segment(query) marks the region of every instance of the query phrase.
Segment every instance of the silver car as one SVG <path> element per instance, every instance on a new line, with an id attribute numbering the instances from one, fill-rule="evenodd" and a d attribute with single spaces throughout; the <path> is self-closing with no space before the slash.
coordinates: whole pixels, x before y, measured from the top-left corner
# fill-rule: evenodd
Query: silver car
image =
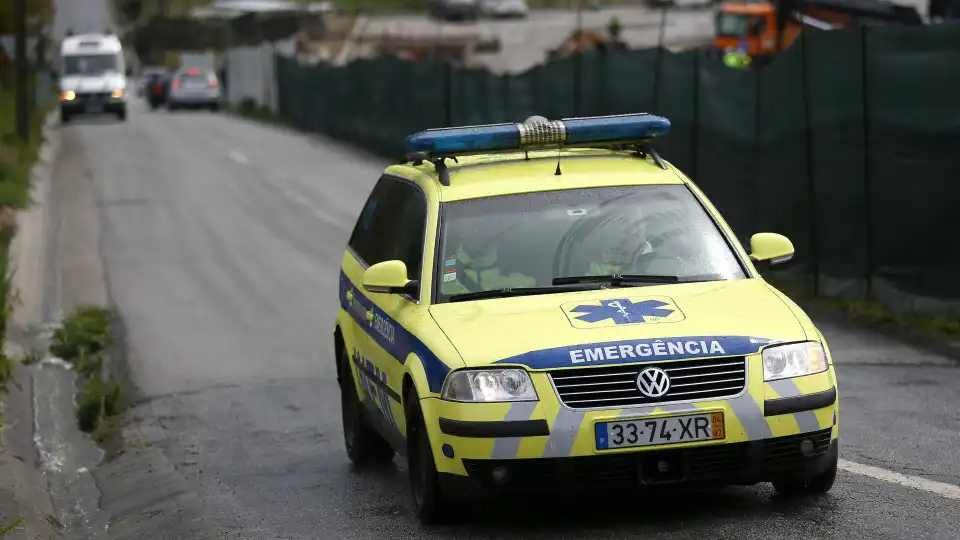
<path id="1" fill-rule="evenodd" d="M 205 108 L 215 111 L 219 110 L 221 98 L 221 87 L 215 72 L 211 70 L 192 67 L 179 70 L 174 74 L 170 82 L 167 106 L 170 111 L 187 108 Z"/>

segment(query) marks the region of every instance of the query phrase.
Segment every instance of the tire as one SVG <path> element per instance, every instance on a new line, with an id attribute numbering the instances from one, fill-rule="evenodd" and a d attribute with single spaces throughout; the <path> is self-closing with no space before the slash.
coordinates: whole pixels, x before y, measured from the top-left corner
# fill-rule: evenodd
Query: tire
<path id="1" fill-rule="evenodd" d="M 781 495 L 790 497 L 799 496 L 820 495 L 828 492 L 832 487 L 836 478 L 838 467 L 838 453 L 833 451 L 833 459 L 828 469 L 819 474 L 809 477 L 795 477 L 782 479 L 773 481 L 773 486 Z"/>
<path id="2" fill-rule="evenodd" d="M 213 112 L 219 112 L 220 108 L 219 104 L 214 104 L 210 106 L 210 111 Z"/>
<path id="3" fill-rule="evenodd" d="M 412 391 L 407 395 L 406 403 L 408 403 L 407 424 L 412 429 L 408 431 L 408 464 L 411 495 L 415 515 L 423 525 L 451 524 L 462 520 L 464 513 L 462 507 L 456 506 L 443 493 L 427 431 L 416 393 Z"/>
<path id="4" fill-rule="evenodd" d="M 177 105 L 170 103 L 168 103 L 167 107 L 169 112 L 173 112 L 177 110 L 178 110 L 179 107 Z"/>
<path id="5" fill-rule="evenodd" d="M 341 370 L 341 399 L 342 419 L 345 447 L 349 459 L 356 465 L 361 466 L 387 463 L 393 460 L 395 450 L 365 419 L 363 406 L 358 397 L 351 368 L 345 352 L 341 349 L 338 353 Z"/>
<path id="6" fill-rule="evenodd" d="M 71 114 L 62 109 L 61 108 L 60 113 L 60 120 L 62 124 L 66 124 L 70 122 L 71 118 Z"/>
<path id="7" fill-rule="evenodd" d="M 127 117 L 127 113 L 126 109 L 121 109 L 117 114 L 119 120 L 122 121 L 126 121 Z"/>

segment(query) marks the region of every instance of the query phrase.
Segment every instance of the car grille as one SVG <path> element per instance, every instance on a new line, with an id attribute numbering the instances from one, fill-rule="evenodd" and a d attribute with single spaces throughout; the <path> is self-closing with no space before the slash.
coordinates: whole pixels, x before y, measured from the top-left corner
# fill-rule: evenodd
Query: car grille
<path id="1" fill-rule="evenodd" d="M 570 369 L 551 372 L 550 376 L 562 403 L 570 408 L 593 408 L 642 406 L 682 401 L 706 401 L 739 395 L 744 389 L 746 382 L 746 357 L 733 357 L 649 363 L 640 365 Z M 670 379 L 670 388 L 664 396 L 652 398 L 642 395 L 637 386 L 637 377 L 642 370 L 653 366 L 663 369 Z"/>
<path id="2" fill-rule="evenodd" d="M 104 101 L 110 98 L 112 94 L 109 92 L 76 92 L 76 99 L 79 101 Z"/>

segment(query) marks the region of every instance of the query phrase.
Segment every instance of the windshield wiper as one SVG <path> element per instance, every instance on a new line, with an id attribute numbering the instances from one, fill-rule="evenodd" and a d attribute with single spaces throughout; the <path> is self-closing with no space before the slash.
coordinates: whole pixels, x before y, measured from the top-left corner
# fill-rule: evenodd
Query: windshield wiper
<path id="1" fill-rule="evenodd" d="M 663 284 L 680 283 L 679 276 L 659 275 L 619 274 L 611 274 L 613 275 L 590 276 L 576 276 L 553 278 L 552 285 L 564 285 L 594 283 L 603 284 L 609 284 L 616 287 L 622 286 L 624 284 L 644 283 Z"/>
<path id="2" fill-rule="evenodd" d="M 489 290 L 456 294 L 449 297 L 450 302 L 466 301 L 470 300 L 529 295 L 546 294 L 565 292 L 572 292 L 588 290 L 595 290 L 598 288 L 593 286 L 567 287 L 552 286 L 550 287 L 538 287 L 506 288 Z"/>

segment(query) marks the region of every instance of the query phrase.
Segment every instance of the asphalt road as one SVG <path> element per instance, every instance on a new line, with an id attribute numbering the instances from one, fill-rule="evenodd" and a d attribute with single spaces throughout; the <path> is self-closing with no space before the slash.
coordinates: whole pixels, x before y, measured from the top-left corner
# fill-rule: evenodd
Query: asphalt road
<path id="1" fill-rule="evenodd" d="M 230 538 L 260 539 L 507 538 L 579 539 L 684 538 L 960 538 L 960 501 L 955 496 L 960 474 L 956 451 L 960 444 L 960 370 L 955 363 L 880 336 L 821 322 L 836 358 L 841 389 L 841 458 L 880 469 L 863 469 L 847 462 L 833 491 L 819 500 L 789 502 L 775 496 L 770 487 L 732 488 L 661 499 L 581 501 L 562 508 L 553 500 L 529 501 L 526 507 L 493 507 L 463 527 L 423 530 L 411 516 L 403 460 L 378 472 L 353 472 L 343 449 L 330 332 L 335 310 L 339 258 L 356 214 L 384 164 L 334 143 L 217 114 L 150 112 L 137 103 L 125 124 L 110 119 L 80 120 L 61 128 L 62 173 L 71 175 L 73 199 L 92 198 L 99 238 L 90 251 L 100 253 L 109 295 L 124 321 L 128 368 L 140 401 L 131 412 L 132 431 L 148 432 L 199 493 L 214 523 Z M 97 0 L 60 2 L 82 7 L 69 12 L 98 24 Z M 67 231 L 62 242 L 89 241 L 81 231 Z M 75 278 L 65 288 L 83 288 L 85 280 Z M 924 484 L 924 479 L 955 486 Z"/>
<path id="2" fill-rule="evenodd" d="M 831 494 L 818 501 L 790 503 L 777 498 L 769 487 L 727 489 L 671 499 L 617 501 L 592 505 L 587 501 L 560 512 L 552 501 L 532 501 L 528 513 L 506 507 L 453 530 L 424 531 L 412 519 L 404 477 L 405 463 L 375 473 L 352 472 L 342 447 L 338 397 L 332 364 L 330 330 L 336 306 L 335 279 L 347 233 L 382 164 L 333 143 L 213 113 L 151 113 L 136 106 L 127 123 L 84 119 L 61 129 L 70 170 L 81 171 L 92 181 L 100 219 L 100 246 L 110 294 L 125 322 L 129 368 L 143 402 L 132 412 L 136 424 L 161 430 L 162 448 L 196 486 L 217 524 L 234 538 L 447 538 L 620 538 L 960 538 L 960 500 L 845 471 Z M 865 335 L 835 325 L 822 324 L 837 358 L 842 400 L 842 457 L 853 462 L 956 485 L 960 482 L 960 465 L 954 457 L 960 441 L 960 369 L 952 362 L 876 335 Z"/>

